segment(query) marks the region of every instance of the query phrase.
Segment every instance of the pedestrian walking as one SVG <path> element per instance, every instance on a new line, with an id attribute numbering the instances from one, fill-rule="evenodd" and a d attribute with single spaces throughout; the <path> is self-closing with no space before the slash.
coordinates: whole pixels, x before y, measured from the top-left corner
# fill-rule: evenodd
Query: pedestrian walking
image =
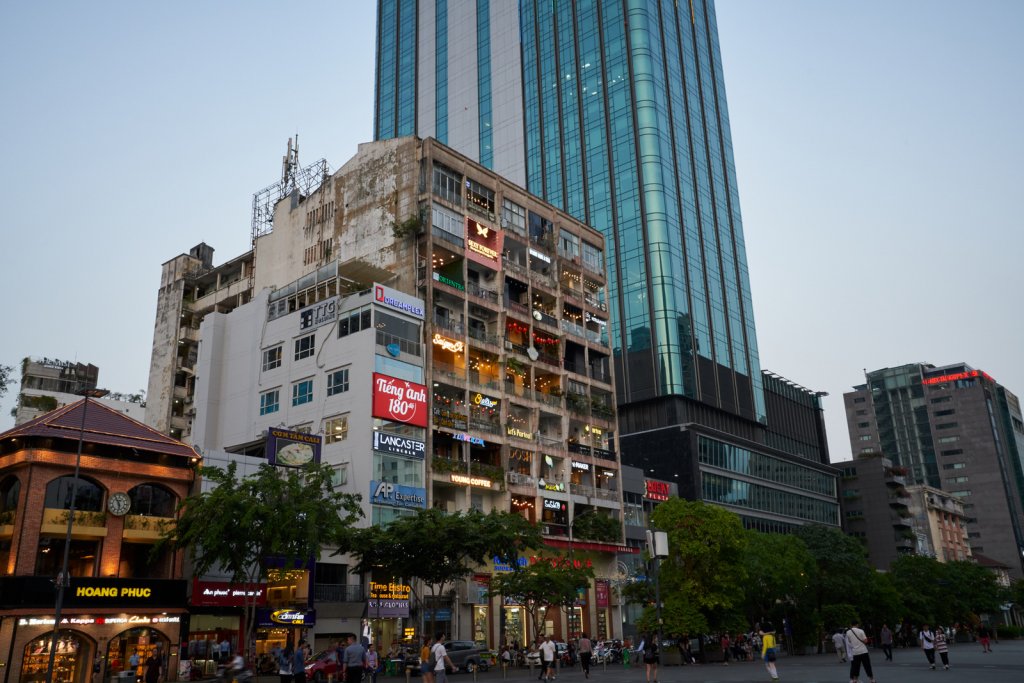
<path id="1" fill-rule="evenodd" d="M 161 673 L 161 664 L 155 653 L 147 658 L 145 663 L 146 667 L 145 676 L 144 674 L 145 683 L 158 683 Z"/>
<path id="2" fill-rule="evenodd" d="M 433 668 L 430 663 L 431 649 L 431 644 L 429 636 L 423 636 L 423 643 L 420 652 L 420 668 L 423 679 L 423 683 L 434 683 L 433 676 Z"/>
<path id="3" fill-rule="evenodd" d="M 921 627 L 918 637 L 921 646 L 932 670 L 935 670 L 935 635 L 926 624 Z"/>
<path id="4" fill-rule="evenodd" d="M 990 646 L 991 630 L 986 624 L 982 624 L 979 628 L 978 633 L 978 639 L 983 648 L 983 653 L 989 653 L 992 651 Z"/>
<path id="5" fill-rule="evenodd" d="M 294 651 L 290 643 L 278 654 L 278 671 L 280 679 L 280 683 L 292 683 L 293 675 L 292 666 L 293 668 Z"/>
<path id="6" fill-rule="evenodd" d="M 730 639 L 728 634 L 723 634 L 720 638 L 720 644 L 723 655 L 723 664 L 728 666 L 730 654 Z"/>
<path id="7" fill-rule="evenodd" d="M 371 643 L 366 653 L 366 667 L 370 675 L 371 683 L 377 683 L 377 675 L 380 664 L 380 660 L 378 654 L 375 644 Z"/>
<path id="8" fill-rule="evenodd" d="M 360 683 L 366 668 L 367 656 L 362 644 L 357 641 L 356 636 L 349 636 L 347 648 L 343 651 L 341 663 L 342 669 L 341 675 L 345 683 Z"/>
<path id="9" fill-rule="evenodd" d="M 839 663 L 843 663 L 847 662 L 847 653 L 846 640 L 842 631 L 837 629 L 835 633 L 833 634 L 832 639 Z"/>
<path id="10" fill-rule="evenodd" d="M 883 624 L 880 634 L 880 644 L 885 656 L 886 661 L 893 661 L 892 649 L 893 645 L 893 633 L 886 624 Z"/>
<path id="11" fill-rule="evenodd" d="M 871 683 L 875 683 L 867 643 L 868 638 L 860 627 L 858 621 L 854 620 L 844 636 L 846 648 L 850 657 L 850 683 L 855 683 L 859 681 L 860 670 L 862 666 Z"/>
<path id="12" fill-rule="evenodd" d="M 435 663 L 433 669 L 435 683 L 447 683 L 447 668 L 454 668 L 444 646 L 444 632 L 437 633 L 435 642 L 431 649 L 431 658 Z"/>
<path id="13" fill-rule="evenodd" d="M 759 634 L 761 636 L 762 644 L 761 655 L 765 664 L 765 666 L 773 681 L 779 680 L 776 664 L 777 654 L 777 648 L 774 628 L 769 622 L 763 625 Z"/>
<path id="14" fill-rule="evenodd" d="M 554 672 L 556 653 L 556 647 L 549 634 L 544 636 L 544 641 L 539 648 L 542 662 L 541 679 L 549 681 L 553 680 L 557 677 Z"/>
<path id="15" fill-rule="evenodd" d="M 658 683 L 658 665 L 660 660 L 658 644 L 656 636 L 647 633 L 640 642 L 639 653 L 645 666 L 646 678 L 646 683 Z"/>
<path id="16" fill-rule="evenodd" d="M 590 666 L 593 653 L 593 646 L 592 642 L 588 637 L 586 633 L 582 633 L 578 641 L 578 652 L 582 670 L 587 680 L 590 676 Z"/>
<path id="17" fill-rule="evenodd" d="M 935 650 L 940 657 L 945 671 L 949 669 L 948 643 L 944 628 L 941 626 L 937 626 L 935 633 Z"/>

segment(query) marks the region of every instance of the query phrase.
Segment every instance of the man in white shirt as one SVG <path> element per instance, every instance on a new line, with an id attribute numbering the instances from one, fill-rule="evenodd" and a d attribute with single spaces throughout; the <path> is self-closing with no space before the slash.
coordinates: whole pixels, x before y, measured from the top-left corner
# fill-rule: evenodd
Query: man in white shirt
<path id="1" fill-rule="evenodd" d="M 851 664 L 850 671 L 850 677 L 851 683 L 856 683 L 859 679 L 860 669 L 862 665 L 871 683 L 875 683 L 872 670 L 867 642 L 868 638 L 862 629 L 860 629 L 857 621 L 853 621 L 850 628 L 845 632 L 845 647 L 849 655 Z"/>
<path id="2" fill-rule="evenodd" d="M 922 626 L 918 637 L 931 669 L 935 670 L 935 636 L 927 624 Z"/>
<path id="3" fill-rule="evenodd" d="M 546 635 L 544 643 L 541 644 L 540 649 L 542 664 L 542 670 L 541 674 L 544 679 L 548 681 L 556 679 L 554 671 L 556 652 L 556 647 L 553 641 L 551 640 L 550 635 Z"/>
<path id="4" fill-rule="evenodd" d="M 840 663 L 844 663 L 847 661 L 846 640 L 841 630 L 837 630 L 832 637 L 833 643 Z"/>
<path id="5" fill-rule="evenodd" d="M 434 644 L 430 650 L 436 661 L 434 668 L 435 683 L 447 683 L 446 670 L 446 666 L 454 668 L 444 646 L 444 633 L 438 633 Z"/>

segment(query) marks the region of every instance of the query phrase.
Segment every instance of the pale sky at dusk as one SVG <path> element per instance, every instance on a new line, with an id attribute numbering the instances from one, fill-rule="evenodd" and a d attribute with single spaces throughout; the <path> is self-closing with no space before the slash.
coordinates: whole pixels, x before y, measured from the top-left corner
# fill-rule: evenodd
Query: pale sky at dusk
<path id="1" fill-rule="evenodd" d="M 1024 232 L 1011 201 L 1022 196 L 1024 93 L 1024 3 L 1014 1 L 717 0 L 718 20 L 762 366 L 809 388 L 831 393 L 825 404 L 833 462 L 850 456 L 841 395 L 872 369 L 919 361 L 943 364 L 963 361 L 986 371 L 1016 394 L 1024 394 L 1024 320 L 1020 298 Z M 2 205 L 0 364 L 17 365 L 27 354 L 96 363 L 103 387 L 127 393 L 146 387 L 161 263 L 203 241 L 214 247 L 218 265 L 249 248 L 252 194 L 277 180 L 287 139 L 298 131 L 303 164 L 324 156 L 335 170 L 372 136 L 375 1 L 301 2 L 144 3 L 96 1 L 0 4 L 0 201 Z M 0 430 L 10 427 L 15 384 L 0 404 Z"/>

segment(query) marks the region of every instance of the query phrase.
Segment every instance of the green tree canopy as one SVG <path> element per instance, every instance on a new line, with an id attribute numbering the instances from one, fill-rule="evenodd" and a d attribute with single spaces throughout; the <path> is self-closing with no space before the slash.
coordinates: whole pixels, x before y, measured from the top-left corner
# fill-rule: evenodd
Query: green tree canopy
<path id="1" fill-rule="evenodd" d="M 222 571 L 236 584 L 257 584 L 268 577 L 267 559 L 278 558 L 294 567 L 319 556 L 323 546 L 346 550 L 351 540 L 352 526 L 361 515 L 360 497 L 337 492 L 332 484 L 332 467 L 313 463 L 299 469 L 277 468 L 263 463 L 253 475 L 238 478 L 236 462 L 226 468 L 202 467 L 200 472 L 205 484 L 212 484 L 213 488 L 185 499 L 179 506 L 177 523 L 166 529 L 154 552 L 166 547 L 185 550 L 191 557 L 196 575 L 200 576 L 212 570 Z M 255 635 L 255 601 L 246 600 L 247 633 Z"/>
<path id="2" fill-rule="evenodd" d="M 432 508 L 418 511 L 412 515 L 400 517 L 386 526 L 357 530 L 350 551 L 356 562 L 353 570 L 382 577 L 408 579 L 413 587 L 413 597 L 422 607 L 428 598 L 432 602 L 443 596 L 461 580 L 489 558 L 497 557 L 515 564 L 520 552 L 527 548 L 540 546 L 541 538 L 539 529 L 520 515 L 495 511 L 485 515 L 475 510 L 450 514 Z M 423 595 L 411 579 L 419 579 L 426 588 L 427 594 Z"/>
<path id="3" fill-rule="evenodd" d="M 0 399 L 6 394 L 9 385 L 15 381 L 14 372 L 14 367 L 0 364 Z"/>
<path id="4" fill-rule="evenodd" d="M 748 625 L 769 621 L 777 625 L 785 618 L 790 620 L 796 640 L 802 643 L 814 643 L 818 627 L 815 619 L 816 597 L 814 591 L 818 568 L 814 558 L 803 541 L 795 536 L 747 531 L 748 544 L 743 560 L 748 577 L 744 613 Z"/>
<path id="5" fill-rule="evenodd" d="M 541 611 L 566 610 L 574 606 L 581 589 L 585 589 L 594 575 L 589 567 L 577 567 L 565 559 L 541 557 L 524 568 L 515 567 L 513 571 L 495 574 L 492 578 L 489 591 L 490 596 L 500 595 L 513 598 L 526 609 L 534 628 L 533 639 L 543 633 L 544 619 L 541 615 Z"/>
<path id="6" fill-rule="evenodd" d="M 737 611 L 742 607 L 747 570 L 742 557 L 749 542 L 738 515 L 716 506 L 677 498 L 673 498 L 657 506 L 652 516 L 654 527 L 668 533 L 669 555 L 660 565 L 660 592 L 663 597 L 664 631 L 672 633 L 698 633 L 733 624 Z"/>
<path id="7" fill-rule="evenodd" d="M 572 528 L 574 538 L 595 541 L 613 543 L 622 543 L 622 527 L 620 521 L 606 514 L 591 510 L 574 517 Z"/>
<path id="8" fill-rule="evenodd" d="M 902 597 L 906 610 L 905 615 L 915 623 L 948 624 L 959 622 L 976 622 L 980 613 L 998 611 L 999 605 L 1009 597 L 1006 590 L 999 586 L 995 574 L 971 562 L 940 563 L 936 559 L 923 556 L 909 555 L 897 559 L 890 567 L 890 574 L 894 587 Z"/>

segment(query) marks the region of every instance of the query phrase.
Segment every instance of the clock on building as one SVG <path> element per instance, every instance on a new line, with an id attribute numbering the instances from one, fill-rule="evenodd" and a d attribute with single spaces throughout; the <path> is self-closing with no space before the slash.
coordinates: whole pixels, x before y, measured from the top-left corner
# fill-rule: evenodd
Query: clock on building
<path id="1" fill-rule="evenodd" d="M 130 509 L 131 505 L 131 501 L 129 497 L 126 493 L 121 492 L 110 495 L 108 502 L 108 509 L 110 513 L 116 516 L 121 516 L 126 514 Z"/>

